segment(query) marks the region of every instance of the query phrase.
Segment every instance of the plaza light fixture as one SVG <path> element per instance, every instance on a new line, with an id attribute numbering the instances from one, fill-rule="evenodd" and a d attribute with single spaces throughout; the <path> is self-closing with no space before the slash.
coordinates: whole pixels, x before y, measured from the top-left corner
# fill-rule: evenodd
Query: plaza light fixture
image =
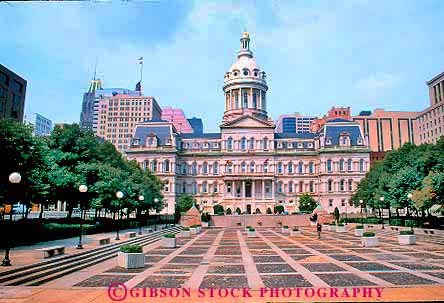
<path id="1" fill-rule="evenodd" d="M 139 230 L 138 234 L 141 235 L 142 235 L 142 218 L 140 218 L 139 226 Z M 141 194 L 138 198 L 139 201 L 144 201 L 145 197 L 142 195 Z"/>
<path id="2" fill-rule="evenodd" d="M 365 206 L 365 215 L 366 221 L 365 221 L 367 224 L 367 209 Z M 364 201 L 361 199 L 360 198 L 359 202 L 361 206 L 361 209 Z M 362 225 L 364 223 L 362 221 L 364 220 L 361 220 Z M 360 213 L 362 214 L 362 212 Z M 362 219 L 362 215 L 361 216 Z"/>
<path id="3" fill-rule="evenodd" d="M 117 191 L 115 195 L 117 199 L 121 200 L 124 196 L 123 192 L 121 191 Z M 119 221 L 118 221 L 117 225 L 117 229 L 116 236 L 115 240 L 120 240 L 119 233 Z M 118 217 L 117 219 L 119 220 L 119 214 L 118 212 Z M 120 210 L 119 211 L 120 213 Z"/>
<path id="4" fill-rule="evenodd" d="M 155 212 L 154 225 L 154 231 L 157 231 L 157 215 L 158 211 L 156 206 Z M 155 204 L 157 204 L 159 201 L 159 199 L 157 198 L 154 199 Z"/>
<path id="5" fill-rule="evenodd" d="M 80 226 L 79 239 L 77 247 L 77 249 L 83 249 L 82 240 L 82 236 L 83 218 L 83 208 L 84 196 L 87 191 L 88 191 L 88 187 L 85 185 L 80 185 L 78 189 L 80 193 Z"/>
<path id="6" fill-rule="evenodd" d="M 385 229 L 384 224 L 384 220 L 383 215 L 384 215 L 382 212 L 382 229 Z M 383 203 L 385 199 L 382 195 L 379 200 Z M 384 211 L 384 208 L 383 209 Z"/>
<path id="7" fill-rule="evenodd" d="M 409 213 L 409 217 L 411 217 L 410 220 L 411 225 L 410 228 L 411 226 L 411 231 L 413 231 L 413 217 L 414 216 L 410 215 L 410 211 Z M 407 198 L 411 201 L 413 197 L 413 194 L 412 193 L 408 193 L 407 196 Z M 407 205 L 407 209 L 408 211 L 408 207 Z"/>
<path id="8" fill-rule="evenodd" d="M 9 259 L 10 249 L 10 244 L 9 239 L 6 239 L 5 257 L 4 258 L 2 261 L 1 266 L 11 266 L 10 257 Z M 8 179 L 11 184 L 19 184 L 21 181 L 21 177 L 20 173 L 16 172 L 14 172 L 10 174 Z M 10 213 L 10 217 L 12 221 L 13 213 L 13 206 L 12 208 L 13 202 L 11 205 Z"/>

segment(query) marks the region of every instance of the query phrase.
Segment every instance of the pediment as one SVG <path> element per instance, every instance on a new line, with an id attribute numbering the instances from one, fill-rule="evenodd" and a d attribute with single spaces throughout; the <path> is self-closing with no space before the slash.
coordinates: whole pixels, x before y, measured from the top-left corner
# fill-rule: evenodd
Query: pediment
<path id="1" fill-rule="evenodd" d="M 221 125 L 221 128 L 274 128 L 275 126 L 272 121 L 268 121 L 257 118 L 251 115 L 245 115 L 231 121 L 226 122 Z"/>

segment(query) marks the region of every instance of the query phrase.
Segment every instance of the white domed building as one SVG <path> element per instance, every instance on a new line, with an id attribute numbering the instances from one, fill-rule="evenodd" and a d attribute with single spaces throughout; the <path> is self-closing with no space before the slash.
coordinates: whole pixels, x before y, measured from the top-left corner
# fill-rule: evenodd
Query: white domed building
<path id="1" fill-rule="evenodd" d="M 149 169 L 165 182 L 163 194 L 166 207 L 163 212 L 173 213 L 176 201 L 183 194 L 189 194 L 195 197 L 202 208 L 211 213 L 215 205 L 221 205 L 226 212 L 229 208 L 233 214 L 237 208 L 246 213 L 266 213 L 268 208 L 272 209 L 277 205 L 282 205 L 290 213 L 298 211 L 299 197 L 304 193 L 310 193 L 327 212 L 332 212 L 336 206 L 342 212 L 355 212 L 360 211 L 349 204 L 350 197 L 356 189 L 358 183 L 368 170 L 370 164 L 368 143 L 362 132 L 360 125 L 350 121 L 338 119 L 329 122 L 316 133 L 275 133 L 275 125 L 267 113 L 267 89 L 266 74 L 257 64 L 250 47 L 250 35 L 245 31 L 240 40 L 241 44 L 235 62 L 225 74 L 223 88 L 225 99 L 225 111 L 221 121 L 219 133 L 180 134 L 169 121 L 154 121 L 138 124 L 134 131 L 132 142 L 126 153 L 129 160 L 135 160 L 145 169 Z"/>

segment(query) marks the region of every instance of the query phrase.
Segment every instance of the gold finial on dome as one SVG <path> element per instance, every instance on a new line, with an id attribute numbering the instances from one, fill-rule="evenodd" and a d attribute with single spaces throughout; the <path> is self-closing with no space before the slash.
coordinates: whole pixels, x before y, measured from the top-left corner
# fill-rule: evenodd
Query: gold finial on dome
<path id="1" fill-rule="evenodd" d="M 250 37 L 250 36 L 249 32 L 245 31 L 244 31 L 242 35 L 242 38 L 249 39 Z"/>

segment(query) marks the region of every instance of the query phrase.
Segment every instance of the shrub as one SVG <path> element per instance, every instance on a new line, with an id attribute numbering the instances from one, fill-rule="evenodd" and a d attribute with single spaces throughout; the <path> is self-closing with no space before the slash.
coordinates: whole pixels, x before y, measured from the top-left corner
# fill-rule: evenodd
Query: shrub
<path id="1" fill-rule="evenodd" d="M 197 228 L 200 226 L 198 224 L 194 224 L 189 227 L 191 228 Z"/>
<path id="2" fill-rule="evenodd" d="M 259 208 L 256 208 L 255 213 L 257 214 L 261 214 L 261 212 Z"/>
<path id="3" fill-rule="evenodd" d="M 285 209 L 284 210 L 284 206 L 280 205 L 276 205 L 274 208 L 274 212 L 275 214 L 279 214 L 283 213 Z"/>
<path id="4" fill-rule="evenodd" d="M 232 213 L 232 212 L 231 208 L 227 208 L 226 213 L 227 215 L 231 215 Z"/>
<path id="5" fill-rule="evenodd" d="M 241 214 L 241 210 L 238 206 L 238 208 L 236 208 L 236 213 L 240 215 Z"/>
<path id="6" fill-rule="evenodd" d="M 169 233 L 170 234 L 166 234 L 162 237 L 167 238 L 175 238 L 175 234 Z"/>
<path id="7" fill-rule="evenodd" d="M 202 213 L 201 217 L 201 221 L 204 222 L 210 222 L 211 218 L 211 215 L 209 213 L 205 212 L 203 213 Z"/>
<path id="8" fill-rule="evenodd" d="M 380 223 L 380 219 L 378 218 L 367 218 L 366 223 L 369 224 L 378 224 Z"/>
<path id="9" fill-rule="evenodd" d="M 364 229 L 364 226 L 362 225 L 358 225 L 357 224 L 356 229 Z"/>
<path id="10" fill-rule="evenodd" d="M 248 225 L 247 227 L 246 225 L 246 229 L 250 229 L 252 227 Z"/>
<path id="11" fill-rule="evenodd" d="M 284 229 L 288 229 L 288 226 L 286 225 L 283 226 Z"/>
<path id="12" fill-rule="evenodd" d="M 272 214 L 272 212 L 271 208 L 268 207 L 266 211 L 267 214 Z"/>
<path id="13" fill-rule="evenodd" d="M 293 231 L 299 231 L 299 229 L 297 228 L 293 228 Z"/>
<path id="14" fill-rule="evenodd" d="M 184 226 L 183 231 L 189 231 L 191 229 L 189 227 L 185 227 Z"/>
<path id="15" fill-rule="evenodd" d="M 375 233 L 373 232 L 364 232 L 363 235 L 363 237 L 374 237 L 375 235 Z"/>
<path id="16" fill-rule="evenodd" d="M 143 252 L 142 247 L 143 246 L 137 245 L 124 245 L 120 247 L 120 251 L 126 253 L 141 253 Z"/>
<path id="17" fill-rule="evenodd" d="M 312 214 L 314 215 L 310 217 L 310 220 L 313 221 L 317 221 L 317 218 L 318 216 L 316 212 L 315 214 Z"/>
<path id="18" fill-rule="evenodd" d="M 249 230 L 250 232 L 254 232 L 255 230 L 255 228 L 251 228 L 250 226 Z"/>
<path id="19" fill-rule="evenodd" d="M 340 223 L 339 222 L 338 226 L 344 226 L 344 224 Z"/>
<path id="20" fill-rule="evenodd" d="M 390 221 L 390 225 L 393 226 L 402 226 L 402 220 L 400 219 L 391 219 Z"/>
<path id="21" fill-rule="evenodd" d="M 410 230 L 403 230 L 405 231 L 400 231 L 400 233 L 398 234 L 403 235 L 414 235 L 414 231 Z"/>
<path id="22" fill-rule="evenodd" d="M 221 215 L 225 214 L 224 213 L 224 209 L 223 206 L 218 204 L 219 205 L 215 205 L 213 208 L 214 214 Z M 228 213 L 228 210 L 227 211 Z"/>

